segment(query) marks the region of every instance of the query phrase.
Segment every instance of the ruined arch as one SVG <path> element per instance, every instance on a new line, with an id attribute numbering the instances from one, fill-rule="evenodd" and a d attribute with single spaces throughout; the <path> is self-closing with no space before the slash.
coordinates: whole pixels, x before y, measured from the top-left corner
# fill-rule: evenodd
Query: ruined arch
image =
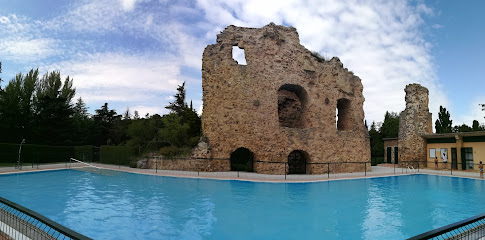
<path id="1" fill-rule="evenodd" d="M 279 89 L 277 93 L 278 99 L 278 111 L 279 123 L 281 127 L 298 128 L 306 128 L 305 114 L 308 98 L 307 93 L 304 88 L 298 85 L 290 84 L 283 84 Z"/>
<path id="2" fill-rule="evenodd" d="M 337 130 L 342 131 L 351 130 L 352 126 L 351 118 L 350 113 L 351 115 L 351 102 L 349 99 L 345 98 L 341 98 L 337 100 L 336 117 L 336 124 Z"/>
<path id="3" fill-rule="evenodd" d="M 231 153 L 230 158 L 231 171 L 242 171 L 253 172 L 254 170 L 253 165 L 254 167 L 254 154 L 249 149 L 242 147 L 240 147 Z"/>
<path id="4" fill-rule="evenodd" d="M 288 156 L 288 173 L 291 174 L 306 174 L 307 172 L 307 163 L 310 162 L 310 157 L 308 153 L 304 151 L 300 150 L 293 150 Z"/>

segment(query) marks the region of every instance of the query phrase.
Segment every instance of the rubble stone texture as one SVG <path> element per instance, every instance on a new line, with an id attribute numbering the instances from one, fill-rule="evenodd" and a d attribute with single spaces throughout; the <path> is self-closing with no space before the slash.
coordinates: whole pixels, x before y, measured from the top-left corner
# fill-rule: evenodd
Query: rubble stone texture
<path id="1" fill-rule="evenodd" d="M 229 26 L 217 36 L 216 44 L 207 46 L 203 54 L 202 75 L 203 99 L 202 128 L 207 146 L 194 151 L 193 157 L 199 157 L 199 153 L 204 153 L 202 157 L 221 158 L 230 158 L 232 152 L 240 148 L 247 148 L 254 154 L 254 172 L 273 174 L 284 174 L 286 164 L 276 163 L 263 163 L 257 161 L 288 162 L 288 156 L 294 151 L 299 149 L 298 156 L 304 156 L 308 163 L 325 163 L 370 162 L 370 144 L 367 130 L 364 125 L 363 96 L 363 86 L 359 78 L 345 68 L 337 57 L 326 60 L 304 48 L 300 43 L 296 28 L 280 26 L 271 23 L 261 28 L 248 28 Z M 364 171 L 364 164 L 334 164 L 330 166 L 332 172 Z M 306 174 L 322 174 L 327 172 L 328 164 L 307 164 Z M 232 46 L 244 49 L 247 65 L 240 65 L 232 57 Z M 211 166 L 212 171 L 221 170 L 230 171 L 230 161 L 220 161 L 220 166 Z M 338 111 L 338 123 L 335 122 Z M 369 163 L 366 170 L 370 169 Z"/>
<path id="2" fill-rule="evenodd" d="M 398 144 L 399 154 L 398 158 L 399 162 L 405 165 L 410 165 L 417 167 L 416 161 L 423 162 L 420 164 L 425 164 L 427 159 L 427 145 L 426 140 L 421 136 L 423 135 L 432 134 L 432 115 L 429 111 L 428 106 L 428 89 L 418 84 L 410 84 L 405 87 L 406 97 L 405 95 L 406 106 L 405 110 L 400 113 L 399 132 L 398 136 L 399 140 Z"/>

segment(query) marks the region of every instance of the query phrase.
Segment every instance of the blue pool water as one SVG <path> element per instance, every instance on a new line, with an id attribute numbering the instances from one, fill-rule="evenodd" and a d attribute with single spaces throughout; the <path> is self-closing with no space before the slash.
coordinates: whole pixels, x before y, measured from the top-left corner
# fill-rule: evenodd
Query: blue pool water
<path id="1" fill-rule="evenodd" d="M 264 183 L 151 176 L 120 172 L 106 176 L 75 170 L 60 170 L 47 172 L 0 175 L 0 196 L 16 202 L 89 237 L 96 239 L 403 239 L 485 212 L 485 181 L 441 176 L 423 175 L 400 176 L 312 183 Z"/>

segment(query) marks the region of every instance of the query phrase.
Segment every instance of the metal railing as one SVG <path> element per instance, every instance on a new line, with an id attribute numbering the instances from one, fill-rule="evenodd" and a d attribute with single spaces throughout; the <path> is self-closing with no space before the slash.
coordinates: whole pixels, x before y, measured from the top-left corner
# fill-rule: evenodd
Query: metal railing
<path id="1" fill-rule="evenodd" d="M 0 239 L 37 239 L 41 240 L 48 239 L 72 239 L 87 240 L 91 239 L 51 220 L 40 214 L 8 200 L 0 197 Z"/>
<path id="2" fill-rule="evenodd" d="M 485 236 L 485 213 L 448 225 L 407 239 L 410 240 L 415 240 L 438 239 L 462 240 L 467 239 L 483 239 Z"/>
<path id="3" fill-rule="evenodd" d="M 232 167 L 230 158 L 197 158 L 193 157 L 179 158 L 164 158 L 157 156 L 144 157 L 145 161 L 136 168 L 148 170 L 151 169 L 157 174 L 159 170 L 178 171 L 186 171 L 190 176 L 190 172 L 194 172 L 199 176 L 205 172 L 231 172 L 235 174 L 233 177 L 240 177 L 240 173 L 244 176 L 249 176 L 246 174 L 258 173 L 274 175 L 279 175 L 286 180 L 289 175 L 291 179 L 299 179 L 298 175 L 306 175 L 308 176 L 315 175 L 314 179 L 324 177 L 329 179 L 336 177 L 353 177 L 374 175 L 384 175 L 418 173 L 420 167 L 424 166 L 423 161 L 405 162 L 400 163 L 393 166 L 371 166 L 372 162 L 306 162 L 301 168 L 306 170 L 301 173 L 291 172 L 290 165 L 287 161 L 270 161 L 254 160 L 248 170 L 239 169 L 235 170 Z M 416 168 L 412 167 L 412 169 L 408 170 L 409 164 L 413 164 Z"/>
<path id="4" fill-rule="evenodd" d="M 85 162 L 72 158 L 70 158 L 69 163 L 69 168 L 71 168 L 72 161 L 83 164 L 89 167 L 95 168 L 95 169 L 99 170 L 100 175 L 101 173 L 101 168 Z"/>

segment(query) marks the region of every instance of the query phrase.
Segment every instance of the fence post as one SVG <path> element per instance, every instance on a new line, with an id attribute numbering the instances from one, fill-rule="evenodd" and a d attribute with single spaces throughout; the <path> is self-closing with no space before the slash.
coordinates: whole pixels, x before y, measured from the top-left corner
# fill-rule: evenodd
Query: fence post
<path id="1" fill-rule="evenodd" d="M 285 177 L 285 181 L 287 179 L 286 175 L 286 171 L 287 167 L 286 168 L 287 163 L 285 161 L 284 165 L 285 163 L 285 173 L 284 171 Z"/>
<path id="2" fill-rule="evenodd" d="M 366 163 L 364 161 L 364 165 L 365 175 L 366 177 Z"/>
<path id="3" fill-rule="evenodd" d="M 452 169 L 453 169 L 453 165 L 452 163 L 450 167 L 451 175 L 453 174 Z"/>
<path id="4" fill-rule="evenodd" d="M 394 164 L 394 175 L 396 172 L 395 171 L 395 167 L 396 163 L 394 162 L 393 166 Z"/>
<path id="5" fill-rule="evenodd" d="M 330 163 L 327 163 L 327 174 L 329 179 L 329 174 L 330 172 L 329 167 Z"/>
<path id="6" fill-rule="evenodd" d="M 156 164 L 156 172 L 157 174 L 158 166 L 158 158 L 159 157 L 155 158 Z"/>

